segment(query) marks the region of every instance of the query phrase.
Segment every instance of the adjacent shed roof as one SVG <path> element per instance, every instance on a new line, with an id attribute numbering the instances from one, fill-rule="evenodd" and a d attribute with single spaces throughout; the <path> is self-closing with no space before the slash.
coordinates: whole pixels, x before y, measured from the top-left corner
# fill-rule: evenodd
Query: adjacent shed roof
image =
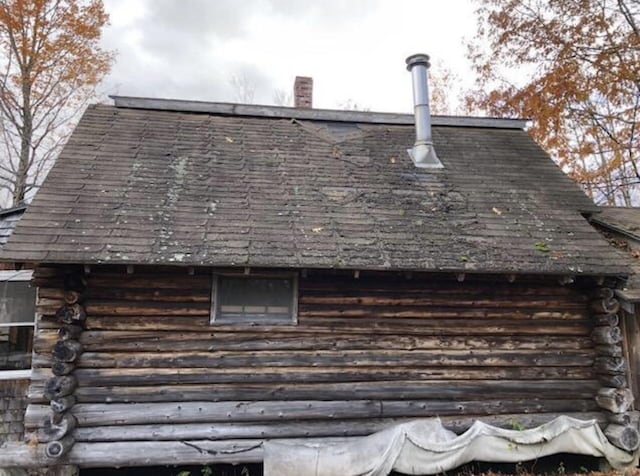
<path id="1" fill-rule="evenodd" d="M 580 211 L 594 211 L 594 205 L 553 163 L 523 129 L 523 121 L 468 118 L 434 118 L 433 137 L 444 169 L 436 171 L 414 168 L 405 150 L 413 144 L 412 116 L 358 112 L 324 111 L 201 103 L 118 98 L 115 106 L 98 105 L 89 107 L 3 253 L 5 258 L 44 262 L 155 264 L 473 271 L 492 272 L 617 274 L 627 272 L 622 258 L 587 224 Z"/>
<path id="2" fill-rule="evenodd" d="M 17 223 L 20 219 L 26 209 L 26 206 L 20 206 L 8 209 L 0 210 L 0 250 L 5 245 L 13 231 Z"/>
<path id="3" fill-rule="evenodd" d="M 591 219 L 595 223 L 627 236 L 635 240 L 640 241 L 640 208 L 636 207 L 619 207 L 607 206 L 599 208 L 599 213 L 593 215 Z"/>

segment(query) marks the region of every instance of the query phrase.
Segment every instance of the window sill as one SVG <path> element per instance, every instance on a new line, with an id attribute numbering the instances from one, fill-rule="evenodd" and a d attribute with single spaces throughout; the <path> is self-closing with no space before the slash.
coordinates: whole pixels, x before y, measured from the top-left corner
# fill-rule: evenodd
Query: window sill
<path id="1" fill-rule="evenodd" d="M 32 372 L 30 368 L 26 370 L 0 370 L 0 381 L 7 380 L 13 380 L 30 379 Z"/>

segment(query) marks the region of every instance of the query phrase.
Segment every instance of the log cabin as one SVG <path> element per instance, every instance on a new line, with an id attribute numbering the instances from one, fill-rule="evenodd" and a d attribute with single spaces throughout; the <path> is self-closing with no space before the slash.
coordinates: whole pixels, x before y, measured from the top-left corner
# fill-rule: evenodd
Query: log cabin
<path id="1" fill-rule="evenodd" d="M 624 340 L 625 357 L 628 363 L 628 375 L 630 386 L 636 402 L 640 401 L 640 328 L 639 324 L 640 312 L 640 208 L 634 207 L 601 206 L 600 212 L 591 216 L 590 221 L 595 228 L 615 247 L 621 250 L 627 257 L 632 273 L 621 289 L 616 290 L 616 297 L 620 303 L 619 317 Z"/>
<path id="2" fill-rule="evenodd" d="M 638 448 L 637 420 L 627 372 L 615 293 L 629 272 L 626 258 L 609 245 L 585 219 L 599 210 L 526 133 L 524 120 L 429 115 L 425 56 L 408 59 L 414 83 L 415 115 L 313 109 L 308 96 L 291 108 L 115 96 L 113 105 L 90 105 L 3 252 L 2 259 L 34 264 L 38 294 L 32 372 L 25 423 L 29 445 L 5 447 L 0 465 L 96 468 L 263 461 L 265 441 L 310 442 L 353 441 L 405 422 L 436 416 L 449 431 L 464 432 L 478 419 L 502 427 L 519 429 L 543 424 L 560 415 L 596 421 L 612 444 L 630 453 Z M 299 78 L 298 94 L 310 94 L 310 79 Z"/>
<path id="3" fill-rule="evenodd" d="M 24 436 L 24 414 L 27 402 L 27 391 L 29 384 L 35 312 L 35 288 L 30 285 L 32 270 L 22 269 L 15 262 L 1 262 L 0 267 L 0 443 L 8 441 L 21 441 Z M 23 205 L 0 210 L 0 250 L 2 249 L 27 207 Z"/>

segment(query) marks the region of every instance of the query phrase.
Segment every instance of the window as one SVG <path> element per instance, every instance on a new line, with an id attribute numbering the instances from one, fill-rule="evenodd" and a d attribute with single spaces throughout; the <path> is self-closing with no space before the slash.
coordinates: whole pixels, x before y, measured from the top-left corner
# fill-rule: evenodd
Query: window
<path id="1" fill-rule="evenodd" d="M 292 324 L 296 322 L 297 312 L 297 280 L 295 276 L 240 276 L 214 275 L 212 290 L 212 303 L 211 322 L 218 324 Z"/>
<path id="2" fill-rule="evenodd" d="M 31 357 L 35 316 L 35 287 L 31 286 L 30 282 L 32 275 L 32 271 L 0 271 L 0 371 L 15 371 L 31 369 Z"/>

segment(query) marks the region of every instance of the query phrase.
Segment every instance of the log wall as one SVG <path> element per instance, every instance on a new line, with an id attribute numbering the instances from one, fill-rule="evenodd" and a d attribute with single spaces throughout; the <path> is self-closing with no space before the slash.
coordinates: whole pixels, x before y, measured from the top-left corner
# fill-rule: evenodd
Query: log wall
<path id="1" fill-rule="evenodd" d="M 87 284 L 82 303 L 87 316 L 82 332 L 75 336 L 81 347 L 69 375 L 77 381 L 69 413 L 73 418 L 72 438 L 84 449 L 107 442 L 164 440 L 180 447 L 186 441 L 359 436 L 411 418 L 441 416 L 453 429 L 462 430 L 473 418 L 486 417 L 495 424 L 538 424 L 560 414 L 590 417 L 603 415 L 595 397 L 603 386 L 597 360 L 605 350 L 597 350 L 591 333 L 602 324 L 594 321 L 594 285 L 559 285 L 557 278 L 509 279 L 468 276 L 464 281 L 443 275 L 407 276 L 389 273 L 333 274 L 310 272 L 299 279 L 298 325 L 267 326 L 210 325 L 211 271 L 123 269 L 95 268 L 87 275 L 75 268 L 42 268 L 37 272 L 39 322 L 35 343 L 34 372 L 26 423 L 31 431 L 41 431 L 49 416 L 45 388 L 52 375 L 52 350 L 61 339 L 55 315 L 65 302 L 64 273 L 78 273 Z M 202 462 L 202 452 L 192 448 L 195 462 Z"/>
<path id="2" fill-rule="evenodd" d="M 24 436 L 24 427 L 23 423 L 25 410 L 27 406 L 27 390 L 29 383 L 29 379 L 17 379 L 15 380 L 0 380 L 0 444 L 9 441 L 21 441 Z"/>

